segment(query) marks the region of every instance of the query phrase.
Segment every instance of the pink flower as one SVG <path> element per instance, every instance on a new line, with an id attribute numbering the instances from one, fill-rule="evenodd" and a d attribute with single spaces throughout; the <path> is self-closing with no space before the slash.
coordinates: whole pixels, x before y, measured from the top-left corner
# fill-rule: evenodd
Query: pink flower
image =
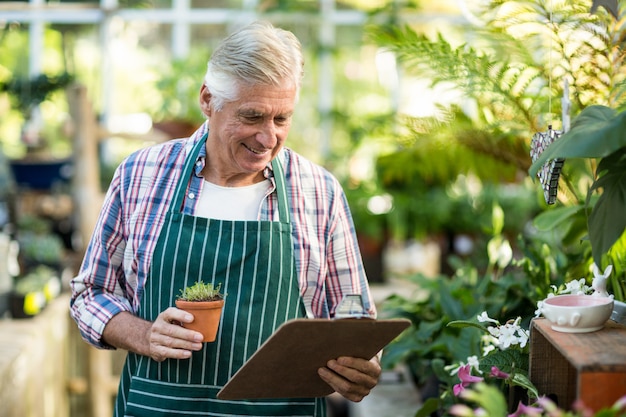
<path id="1" fill-rule="evenodd" d="M 549 398 L 545 396 L 542 396 L 537 399 L 537 404 L 541 406 L 547 414 L 548 416 L 553 417 L 560 417 L 564 415 L 564 412 L 558 408 L 556 404 Z"/>
<path id="2" fill-rule="evenodd" d="M 462 391 L 463 391 L 465 387 L 464 386 L 462 383 L 458 383 L 460 384 L 455 384 L 453 387 L 453 392 L 455 396 L 459 396 Z"/>
<path id="3" fill-rule="evenodd" d="M 458 372 L 458 376 L 461 382 L 458 384 L 454 385 L 453 390 L 454 395 L 457 396 L 468 386 L 472 383 L 479 382 L 483 381 L 483 378 L 474 376 L 471 375 L 471 365 L 468 364 L 459 368 Z"/>
<path id="4" fill-rule="evenodd" d="M 449 412 L 451 415 L 459 417 L 470 417 L 474 415 L 474 411 L 468 406 L 463 404 L 455 404 L 450 407 Z"/>
<path id="5" fill-rule="evenodd" d="M 527 406 L 520 402 L 519 402 L 517 410 L 513 414 L 509 414 L 508 417 L 519 417 L 523 416 L 530 417 L 538 417 L 542 415 L 543 409 L 538 407 Z"/>
<path id="6" fill-rule="evenodd" d="M 510 376 L 511 375 L 502 371 L 497 367 L 496 366 L 492 366 L 490 375 L 493 377 L 503 379 L 508 379 Z"/>
<path id="7" fill-rule="evenodd" d="M 581 414 L 581 416 L 586 417 L 592 417 L 594 413 L 593 414 L 593 410 L 592 410 L 585 405 L 582 401 L 578 399 L 574 403 L 572 407 L 574 410 Z"/>

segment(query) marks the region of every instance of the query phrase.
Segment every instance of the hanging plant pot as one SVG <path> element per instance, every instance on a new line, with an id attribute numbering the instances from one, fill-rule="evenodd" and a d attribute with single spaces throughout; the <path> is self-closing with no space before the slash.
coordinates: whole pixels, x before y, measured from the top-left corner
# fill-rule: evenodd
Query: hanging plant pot
<path id="1" fill-rule="evenodd" d="M 211 342 L 215 341 L 218 329 L 224 303 L 224 299 L 213 301 L 194 301 L 176 300 L 176 307 L 182 310 L 186 311 L 194 316 L 193 322 L 189 323 L 184 323 L 183 327 L 200 332 L 204 335 L 203 342 Z"/>
<path id="2" fill-rule="evenodd" d="M 564 163 L 564 158 L 554 158 L 546 162 L 537 173 L 544 192 L 544 197 L 547 204 L 554 204 L 557 196 L 560 173 Z M 530 155 L 533 162 L 537 160 L 544 151 L 547 148 L 562 135 L 562 131 L 553 130 L 549 125 L 547 133 L 539 132 L 534 135 L 531 142 L 531 150 Z"/>

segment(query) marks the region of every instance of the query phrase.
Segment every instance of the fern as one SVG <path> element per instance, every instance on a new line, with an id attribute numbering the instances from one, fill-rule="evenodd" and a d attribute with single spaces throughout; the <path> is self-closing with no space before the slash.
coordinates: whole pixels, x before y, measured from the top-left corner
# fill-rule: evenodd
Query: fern
<path id="1" fill-rule="evenodd" d="M 442 33 L 429 37 L 408 26 L 384 25 L 369 34 L 373 41 L 394 53 L 406 72 L 412 76 L 429 80 L 432 86 L 446 86 L 462 93 L 463 100 L 475 103 L 476 114 L 468 114 L 471 122 L 458 124 L 461 115 L 455 110 L 439 109 L 439 124 L 429 120 L 404 120 L 408 135 L 415 135 L 413 140 L 404 136 L 398 139 L 405 153 L 410 147 L 423 146 L 420 137 L 434 136 L 449 145 L 440 147 L 445 154 L 438 158 L 431 153 L 426 156 L 430 161 L 445 158 L 462 173 L 470 171 L 480 176 L 489 174 L 475 167 L 482 167 L 485 157 L 525 174 L 530 164 L 528 153 L 529 142 L 535 132 L 547 129 L 547 124 L 559 123 L 564 82 L 569 79 L 572 115 L 593 104 L 604 104 L 616 108 L 626 107 L 626 70 L 623 66 L 626 43 L 626 14 L 621 10 L 619 19 L 614 19 L 602 7 L 594 14 L 590 13 L 591 2 L 575 0 L 528 0 L 524 1 L 492 0 L 476 12 L 484 25 L 466 29 L 465 43 L 455 46 Z M 465 148 L 465 162 L 461 163 L 451 156 L 452 146 Z M 417 159 L 418 163 L 427 163 L 426 159 Z"/>

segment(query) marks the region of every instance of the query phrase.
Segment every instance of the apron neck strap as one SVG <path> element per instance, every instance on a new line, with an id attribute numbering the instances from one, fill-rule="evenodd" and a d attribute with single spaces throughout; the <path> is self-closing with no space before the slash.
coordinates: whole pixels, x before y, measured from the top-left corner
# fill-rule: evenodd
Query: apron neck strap
<path id="1" fill-rule="evenodd" d="M 286 188 L 284 182 L 284 172 L 281 164 L 279 160 L 278 154 L 272 161 L 272 165 L 273 171 L 276 187 L 278 204 L 279 216 L 279 221 L 285 223 L 290 223 L 289 215 L 287 211 L 288 204 Z"/>
<path id="2" fill-rule="evenodd" d="M 183 202 L 189 178 L 191 178 L 195 164 L 202 148 L 205 144 L 208 136 L 208 131 L 194 146 L 186 159 L 184 167 L 176 188 L 170 210 L 173 212 L 182 212 Z M 287 211 L 288 203 L 286 190 L 284 182 L 284 171 L 277 155 L 272 161 L 272 165 L 277 194 L 279 215 L 279 221 L 285 223 L 289 223 L 290 219 Z"/>
<path id="3" fill-rule="evenodd" d="M 175 213 L 181 212 L 183 207 L 183 202 L 187 185 L 191 176 L 200 151 L 206 142 L 208 136 L 208 132 L 203 135 L 203 136 L 194 146 L 189 154 L 186 158 L 185 164 L 174 194 L 173 202 L 170 206 L 170 210 Z"/>

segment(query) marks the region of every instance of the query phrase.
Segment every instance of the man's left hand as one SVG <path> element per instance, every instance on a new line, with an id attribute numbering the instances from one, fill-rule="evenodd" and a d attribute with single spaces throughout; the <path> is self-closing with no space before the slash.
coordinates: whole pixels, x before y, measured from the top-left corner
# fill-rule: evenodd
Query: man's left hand
<path id="1" fill-rule="evenodd" d="M 377 384 L 381 373 L 381 369 L 378 356 L 376 356 L 369 361 L 364 359 L 348 357 L 342 357 L 331 360 L 327 363 L 327 367 L 320 368 L 318 371 L 319 376 L 333 388 L 338 393 L 347 399 L 354 402 L 360 402 Z"/>

